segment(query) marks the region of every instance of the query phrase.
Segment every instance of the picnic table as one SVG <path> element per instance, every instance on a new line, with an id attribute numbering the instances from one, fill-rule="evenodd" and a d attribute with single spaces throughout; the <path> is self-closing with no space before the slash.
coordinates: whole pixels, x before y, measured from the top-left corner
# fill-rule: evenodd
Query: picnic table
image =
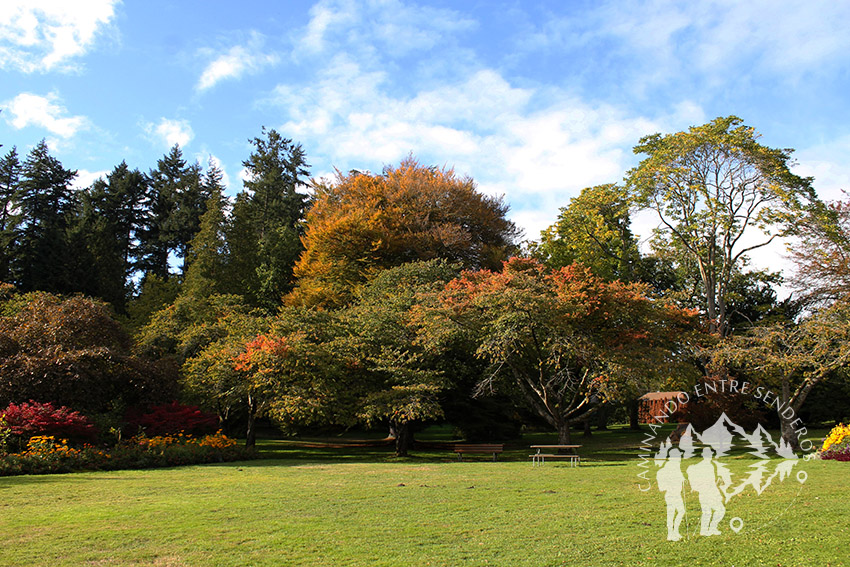
<path id="1" fill-rule="evenodd" d="M 580 462 L 580 458 L 576 451 L 582 445 L 531 445 L 530 449 L 536 449 L 536 453 L 530 455 L 533 466 L 544 464 L 546 458 L 553 459 L 561 458 L 570 460 L 571 466 L 577 466 Z M 560 453 L 561 450 L 567 450 L 572 451 L 569 453 Z"/>

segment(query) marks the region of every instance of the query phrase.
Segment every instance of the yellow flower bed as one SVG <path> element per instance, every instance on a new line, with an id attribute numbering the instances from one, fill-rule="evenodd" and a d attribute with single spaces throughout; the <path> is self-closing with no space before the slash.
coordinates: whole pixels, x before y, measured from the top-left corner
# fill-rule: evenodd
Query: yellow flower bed
<path id="1" fill-rule="evenodd" d="M 846 441 L 850 443 L 850 425 L 840 424 L 832 429 L 831 431 L 824 441 L 821 451 L 826 451 L 831 449 L 835 450 Z"/>

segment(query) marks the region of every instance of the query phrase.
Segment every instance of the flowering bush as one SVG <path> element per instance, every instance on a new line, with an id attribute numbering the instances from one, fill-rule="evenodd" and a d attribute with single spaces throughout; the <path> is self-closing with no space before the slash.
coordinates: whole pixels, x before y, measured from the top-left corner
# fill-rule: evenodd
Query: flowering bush
<path id="1" fill-rule="evenodd" d="M 228 438 L 219 432 L 197 438 L 183 434 L 148 438 L 142 435 L 120 443 L 107 452 L 88 445 L 74 448 L 64 439 L 57 440 L 54 436 L 34 436 L 29 439 L 26 449 L 22 452 L 0 456 L 0 476 L 22 474 L 40 474 L 70 472 L 81 470 L 105 470 L 151 468 L 252 459 L 257 456 L 253 451 L 238 446 L 236 440 Z"/>
<path id="2" fill-rule="evenodd" d="M 135 431 L 142 430 L 147 435 L 159 436 L 183 432 L 197 435 L 214 432 L 219 426 L 218 416 L 202 412 L 198 407 L 185 405 L 175 402 L 152 407 L 148 413 L 132 413 L 128 415 L 127 420 L 130 425 Z"/>
<path id="3" fill-rule="evenodd" d="M 819 453 L 821 459 L 844 461 L 850 461 L 850 425 L 846 426 L 841 424 L 832 429 L 828 436 L 825 439 L 822 447 Z"/>
<path id="4" fill-rule="evenodd" d="M 39 435 L 51 435 L 61 438 L 76 441 L 92 440 L 96 434 L 96 429 L 90 420 L 81 414 L 64 406 L 56 407 L 51 403 L 40 403 L 32 401 L 17 405 L 13 403 L 0 413 L 0 422 L 5 424 L 4 429 L 22 445 L 32 437 Z"/>

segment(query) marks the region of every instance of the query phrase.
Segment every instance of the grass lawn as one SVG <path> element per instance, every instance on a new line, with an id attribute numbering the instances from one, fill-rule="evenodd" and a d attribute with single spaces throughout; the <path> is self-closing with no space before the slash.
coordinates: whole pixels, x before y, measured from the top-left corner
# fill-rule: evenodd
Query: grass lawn
<path id="1" fill-rule="evenodd" d="M 674 543 L 666 541 L 666 510 L 662 493 L 639 491 L 637 447 L 643 437 L 618 429 L 595 434 L 582 450 L 584 462 L 578 468 L 552 463 L 532 468 L 527 445 L 552 439 L 535 435 L 509 448 L 500 463 L 488 462 L 486 455 L 459 464 L 448 451 L 418 452 L 406 459 L 395 459 L 388 448 L 361 447 L 322 449 L 297 442 L 264 442 L 269 460 L 168 469 L 0 478 L 0 565 L 212 565 L 216 566 L 271 565 L 500 565 L 616 565 L 829 566 L 848 565 L 847 546 L 850 541 L 850 500 L 847 496 L 850 463 L 814 461 L 802 464 L 809 477 L 803 486 L 792 477 L 771 486 L 759 497 L 751 490 L 733 500 L 719 536 L 702 537 L 693 531 L 700 513 L 694 494 L 687 497 L 690 538 Z M 730 531 L 728 521 L 733 515 L 747 519 L 739 534 Z M 742 470 L 755 461 L 743 455 L 734 458 L 733 468 Z"/>

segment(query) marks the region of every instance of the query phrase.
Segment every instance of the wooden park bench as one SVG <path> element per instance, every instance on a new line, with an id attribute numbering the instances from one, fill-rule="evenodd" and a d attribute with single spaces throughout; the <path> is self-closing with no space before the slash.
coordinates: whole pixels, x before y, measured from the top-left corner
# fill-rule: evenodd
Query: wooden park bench
<path id="1" fill-rule="evenodd" d="M 531 448 L 537 450 L 535 454 L 530 455 L 533 465 L 543 465 L 546 459 L 569 459 L 571 466 L 578 466 L 580 462 L 580 458 L 576 451 L 582 445 L 532 445 Z M 570 450 L 570 453 L 560 453 L 561 450 Z M 551 451 L 546 453 L 540 452 L 544 449 Z"/>
<path id="2" fill-rule="evenodd" d="M 454 444 L 454 451 L 458 456 L 459 461 L 463 460 L 462 455 L 466 453 L 492 453 L 494 463 L 497 459 L 497 455 L 503 452 L 504 444 Z"/>

